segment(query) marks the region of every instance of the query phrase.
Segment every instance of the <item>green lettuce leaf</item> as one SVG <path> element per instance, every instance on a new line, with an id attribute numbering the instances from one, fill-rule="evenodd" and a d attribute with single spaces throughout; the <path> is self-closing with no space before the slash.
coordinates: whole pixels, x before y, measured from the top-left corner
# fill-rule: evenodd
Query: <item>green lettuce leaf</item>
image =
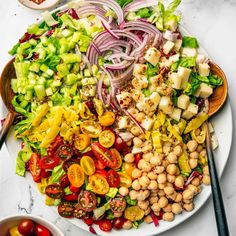
<path id="1" fill-rule="evenodd" d="M 152 14 L 152 10 L 149 8 L 141 8 L 143 9 L 139 9 L 136 14 L 140 17 L 143 18 L 147 18 L 151 16 Z"/>
<path id="2" fill-rule="evenodd" d="M 127 204 L 132 205 L 137 205 L 137 200 L 131 200 L 130 196 L 125 196 L 125 201 L 126 199 Z"/>
<path id="3" fill-rule="evenodd" d="M 198 48 L 198 42 L 196 38 L 195 37 L 185 36 L 183 37 L 183 41 L 182 45 L 183 47 L 194 48 Z"/>
<path id="4" fill-rule="evenodd" d="M 52 174 L 49 179 L 49 184 L 55 183 L 59 182 L 60 179 L 65 173 L 64 169 L 62 168 L 62 164 L 59 165 L 53 168 L 55 169 L 52 170 Z"/>
<path id="5" fill-rule="evenodd" d="M 134 0 L 116 0 L 117 3 L 122 7 L 124 7 L 133 1 Z"/>

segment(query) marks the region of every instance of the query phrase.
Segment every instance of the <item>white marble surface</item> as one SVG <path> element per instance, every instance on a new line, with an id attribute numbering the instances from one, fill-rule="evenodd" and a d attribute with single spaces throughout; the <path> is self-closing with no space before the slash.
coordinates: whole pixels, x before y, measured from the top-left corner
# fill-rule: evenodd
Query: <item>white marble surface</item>
<path id="1" fill-rule="evenodd" d="M 182 0 L 181 10 L 182 12 L 182 23 L 191 33 L 197 37 L 202 46 L 206 48 L 213 60 L 219 64 L 224 70 L 228 77 L 229 85 L 229 95 L 233 110 L 234 120 L 236 116 L 236 63 L 236 0 Z M 77 228 L 59 217 L 56 212 L 53 212 L 49 207 L 45 206 L 41 198 L 26 182 L 24 178 L 19 177 L 15 175 L 15 169 L 13 161 L 13 157 L 10 157 L 5 146 L 0 153 L 0 218 L 11 214 L 22 213 L 30 213 L 42 216 L 50 220 L 63 230 L 66 236 L 83 235 L 85 236 L 90 234 Z M 0 0 L 0 13 L 1 17 L 0 26 L 0 71 L 10 57 L 7 52 L 20 36 L 24 33 L 27 26 L 40 16 L 40 12 L 31 10 L 19 5 L 17 0 L 8 0 L 6 1 Z M 160 235 L 167 236 L 171 235 L 180 236 L 188 236 L 192 233 L 196 233 L 203 236 L 213 236 L 217 235 L 216 227 L 213 210 L 212 200 L 210 199 L 198 213 L 184 223 Z M 236 153 L 235 136 L 234 138 L 230 157 L 221 181 L 222 189 L 229 226 L 232 235 L 236 235 L 236 226 L 235 222 L 236 214 L 236 161 L 235 157 Z M 6 112 L 0 100 L 0 115 L 2 118 Z"/>

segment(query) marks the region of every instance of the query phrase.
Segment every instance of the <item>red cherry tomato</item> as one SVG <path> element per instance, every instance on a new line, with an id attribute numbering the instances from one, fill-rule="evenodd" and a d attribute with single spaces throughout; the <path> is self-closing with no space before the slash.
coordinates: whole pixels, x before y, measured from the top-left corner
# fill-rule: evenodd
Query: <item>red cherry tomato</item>
<path id="1" fill-rule="evenodd" d="M 119 213 L 124 211 L 126 207 L 126 202 L 124 198 L 125 197 L 119 196 L 117 197 L 116 197 L 112 199 L 111 199 L 110 203 L 110 207 L 111 211 L 113 211 L 115 213 Z"/>
<path id="2" fill-rule="evenodd" d="M 115 218 L 113 221 L 113 227 L 118 230 L 121 229 L 123 225 L 126 220 L 124 218 L 120 217 L 119 218 Z"/>
<path id="3" fill-rule="evenodd" d="M 47 150 L 48 155 L 50 156 L 54 154 L 55 154 L 55 153 L 59 146 L 63 145 L 65 143 L 62 137 L 58 136 L 54 139 L 54 140 L 50 146 Z"/>
<path id="4" fill-rule="evenodd" d="M 60 158 L 64 160 L 67 159 L 71 158 L 73 155 L 73 150 L 71 146 L 67 144 L 61 144 L 63 145 L 59 146 L 56 152 L 56 155 Z"/>
<path id="5" fill-rule="evenodd" d="M 96 208 L 97 201 L 96 199 L 96 195 L 92 192 L 85 190 L 86 191 L 81 191 L 78 197 L 78 204 L 82 210 L 86 211 L 84 212 L 89 212 L 94 211 L 92 210 Z"/>
<path id="6" fill-rule="evenodd" d="M 142 158 L 142 154 L 140 153 L 136 153 L 138 154 L 135 154 L 134 158 L 136 159 L 134 160 L 136 165 L 137 166 L 139 162 Z"/>
<path id="7" fill-rule="evenodd" d="M 96 173 L 100 174 L 107 179 L 108 175 L 108 173 L 104 170 L 102 170 L 98 169 L 97 171 L 96 169 Z"/>
<path id="8" fill-rule="evenodd" d="M 67 218 L 72 218 L 74 213 L 75 208 L 74 204 L 75 205 L 73 202 L 69 202 L 61 201 L 59 205 L 58 206 L 58 212 L 60 216 Z"/>
<path id="9" fill-rule="evenodd" d="M 71 158 L 63 162 L 62 168 L 63 168 L 65 172 L 67 172 L 69 167 L 73 164 L 80 164 L 80 161 L 77 159 L 75 159 Z"/>
<path id="10" fill-rule="evenodd" d="M 107 232 L 111 231 L 112 227 L 111 221 L 109 220 L 101 220 L 99 223 L 99 228 L 104 231 Z"/>
<path id="11" fill-rule="evenodd" d="M 70 183 L 68 178 L 67 174 L 65 174 L 62 176 L 61 177 L 59 181 L 60 184 L 62 188 L 67 188 L 65 187 L 69 186 Z"/>
<path id="12" fill-rule="evenodd" d="M 91 226 L 92 225 L 94 221 L 92 217 L 87 217 L 83 219 L 84 223 L 88 225 L 89 226 Z"/>
<path id="13" fill-rule="evenodd" d="M 76 202 L 78 199 L 78 193 L 71 193 L 73 194 L 68 194 L 63 197 L 63 200 L 68 201 Z"/>
<path id="14" fill-rule="evenodd" d="M 115 141 L 114 146 L 118 151 L 122 153 L 123 152 L 128 148 L 128 147 L 125 141 L 118 135 L 116 135 L 116 137 Z"/>
<path id="15" fill-rule="evenodd" d="M 69 186 L 70 191 L 74 193 L 78 193 L 80 190 L 80 188 L 78 187 L 76 187 L 72 185 Z"/>
<path id="16" fill-rule="evenodd" d="M 44 178 L 49 178 L 47 177 L 51 176 L 52 172 L 50 171 L 45 171 L 43 168 L 41 171 L 41 177 Z"/>
<path id="17" fill-rule="evenodd" d="M 39 224 L 36 224 L 35 227 L 34 232 L 36 235 L 37 236 L 50 236 L 51 234 L 49 230 L 45 227 Z"/>
<path id="18" fill-rule="evenodd" d="M 63 197 L 65 193 L 62 187 L 58 184 L 51 184 L 47 186 L 45 190 L 45 194 L 51 198 L 55 199 L 59 199 L 63 198 Z"/>
<path id="19" fill-rule="evenodd" d="M 95 158 L 94 161 L 96 169 L 101 170 L 103 170 L 105 167 L 105 165 L 99 160 Z"/>
<path id="20" fill-rule="evenodd" d="M 41 169 L 48 170 L 48 169 L 52 169 L 60 163 L 60 159 L 57 157 L 51 156 L 47 156 L 40 159 L 40 165 Z"/>
<path id="21" fill-rule="evenodd" d="M 36 182 L 40 182 L 41 178 L 41 176 L 40 159 L 39 155 L 35 153 L 33 153 L 30 158 L 29 167 L 30 171 L 34 181 Z"/>
<path id="22" fill-rule="evenodd" d="M 110 187 L 118 187 L 120 183 L 120 177 L 116 171 L 112 169 L 110 169 L 107 174 L 107 181 Z"/>
<path id="23" fill-rule="evenodd" d="M 28 235 L 32 233 L 33 233 L 34 229 L 34 224 L 32 220 L 24 219 L 26 220 L 23 220 L 19 223 L 18 228 L 19 233 L 23 234 L 24 235 Z"/>

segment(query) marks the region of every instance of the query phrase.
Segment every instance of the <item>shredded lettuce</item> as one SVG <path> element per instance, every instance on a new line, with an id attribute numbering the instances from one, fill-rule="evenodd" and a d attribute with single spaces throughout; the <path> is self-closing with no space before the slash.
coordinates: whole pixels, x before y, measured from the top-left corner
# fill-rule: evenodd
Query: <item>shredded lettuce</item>
<path id="1" fill-rule="evenodd" d="M 139 226 L 139 225 L 143 223 L 143 220 L 138 220 L 140 221 L 136 221 L 132 222 L 132 224 L 133 228 L 137 229 Z"/>
<path id="2" fill-rule="evenodd" d="M 109 220 L 113 220 L 115 218 L 114 214 L 110 209 L 109 211 L 108 209 L 106 218 Z"/>
<path id="3" fill-rule="evenodd" d="M 66 173 L 65 172 L 62 167 L 62 164 L 59 165 L 53 168 L 55 169 L 52 170 L 52 174 L 49 179 L 49 184 L 55 183 L 59 182 L 59 181 L 61 177 L 62 176 Z"/>
<path id="4" fill-rule="evenodd" d="M 184 67 L 189 68 L 196 66 L 196 58 L 194 57 L 181 57 L 179 61 L 175 62 L 171 65 L 171 70 L 172 72 L 177 71 L 178 67 L 180 66 Z"/>
<path id="5" fill-rule="evenodd" d="M 196 38 L 195 37 L 185 36 L 183 37 L 183 41 L 182 45 L 183 47 L 194 48 L 198 48 L 198 43 Z"/>
<path id="6" fill-rule="evenodd" d="M 149 8 L 141 8 L 143 9 L 139 9 L 136 14 L 140 17 L 143 18 L 147 18 L 151 16 L 152 14 L 152 10 Z"/>
<path id="7" fill-rule="evenodd" d="M 134 0 L 116 0 L 117 3 L 122 7 L 124 7 L 133 1 Z"/>
<path id="8" fill-rule="evenodd" d="M 133 200 L 129 197 L 131 196 L 125 196 L 125 201 L 126 199 L 127 204 L 132 205 L 137 205 L 137 200 Z"/>
<path id="9" fill-rule="evenodd" d="M 118 191 L 118 188 L 116 188 L 110 187 L 108 193 L 105 195 L 108 196 L 110 198 L 114 198 L 116 195 Z"/>

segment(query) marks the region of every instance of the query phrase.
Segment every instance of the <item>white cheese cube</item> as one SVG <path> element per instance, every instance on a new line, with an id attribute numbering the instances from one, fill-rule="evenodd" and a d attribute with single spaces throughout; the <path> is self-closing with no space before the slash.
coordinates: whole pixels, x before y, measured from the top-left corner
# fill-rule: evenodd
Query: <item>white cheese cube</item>
<path id="1" fill-rule="evenodd" d="M 131 83 L 132 83 L 133 87 L 136 89 L 140 90 L 148 87 L 148 81 L 147 77 L 143 75 L 144 76 L 139 76 L 134 78 Z"/>
<path id="2" fill-rule="evenodd" d="M 119 133 L 118 133 L 121 138 L 126 142 L 132 139 L 133 139 L 134 135 L 132 133 L 128 132 L 121 132 Z"/>
<path id="3" fill-rule="evenodd" d="M 187 109 L 188 110 L 186 110 L 182 113 L 182 117 L 186 119 L 190 119 L 195 115 L 198 113 L 198 105 L 191 103 L 190 103 Z"/>
<path id="4" fill-rule="evenodd" d="M 178 23 L 174 20 L 170 20 L 166 22 L 165 21 L 165 26 L 170 30 L 173 32 L 175 32 L 178 26 Z"/>
<path id="5" fill-rule="evenodd" d="M 181 67 L 178 67 L 178 72 L 177 72 L 182 79 L 182 81 L 181 88 L 184 89 L 186 88 L 188 81 L 189 78 L 191 73 L 191 69 L 190 69 L 183 67 L 179 66 Z"/>
<path id="6" fill-rule="evenodd" d="M 182 45 L 182 40 L 181 39 L 177 39 L 175 43 L 174 50 L 178 52 L 180 49 Z"/>
<path id="7" fill-rule="evenodd" d="M 161 55 L 159 50 L 158 50 L 154 47 L 150 47 L 152 48 L 149 48 L 146 52 L 144 56 L 144 59 L 150 63 L 154 66 L 156 66 L 159 61 Z"/>
<path id="8" fill-rule="evenodd" d="M 200 90 L 199 97 L 206 98 L 210 96 L 213 92 L 213 88 L 208 85 L 204 83 L 201 83 L 200 86 Z"/>
<path id="9" fill-rule="evenodd" d="M 160 99 L 161 99 L 160 95 L 156 92 L 153 92 L 150 96 L 149 98 L 157 105 L 160 103 Z"/>
<path id="10" fill-rule="evenodd" d="M 163 39 L 164 37 L 165 39 L 170 41 L 175 42 L 177 38 L 176 34 L 175 34 L 172 32 L 168 30 L 167 29 L 163 35 Z"/>
<path id="11" fill-rule="evenodd" d="M 174 55 L 169 57 L 169 61 L 174 62 L 178 61 L 180 57 L 180 54 L 178 53 Z"/>
<path id="12" fill-rule="evenodd" d="M 119 93 L 121 94 L 116 95 L 116 97 L 122 109 L 123 108 L 127 108 L 132 101 L 132 97 L 130 93 L 128 92 L 124 92 L 126 91 Z"/>
<path id="13" fill-rule="evenodd" d="M 127 116 L 121 116 L 123 117 L 118 117 L 118 124 L 117 122 L 118 126 L 118 129 L 126 129 L 128 126 L 128 122 L 129 120 Z"/>
<path id="14" fill-rule="evenodd" d="M 196 62 L 197 64 L 204 63 L 206 60 L 206 56 L 201 54 L 198 54 L 196 58 Z"/>
<path id="15" fill-rule="evenodd" d="M 135 64 L 134 67 L 133 71 L 133 75 L 136 76 L 144 75 L 145 74 L 147 69 L 147 65 L 143 64 Z"/>
<path id="16" fill-rule="evenodd" d="M 188 47 L 182 49 L 182 56 L 191 57 L 195 57 L 197 54 L 197 50 L 194 48 L 186 48 Z"/>
<path id="17" fill-rule="evenodd" d="M 136 107 L 137 107 L 139 111 L 143 111 L 145 107 L 145 104 L 144 103 L 145 99 L 142 100 L 136 103 Z"/>
<path id="18" fill-rule="evenodd" d="M 214 133 L 211 137 L 211 141 L 212 149 L 215 150 L 219 145 L 219 143 L 216 135 Z"/>
<path id="19" fill-rule="evenodd" d="M 187 95 L 183 94 L 179 96 L 177 102 L 177 106 L 180 108 L 185 110 L 189 105 L 190 103 L 190 97 Z"/>
<path id="20" fill-rule="evenodd" d="M 136 103 L 136 107 L 141 111 L 142 111 L 147 114 L 151 113 L 149 112 L 154 112 L 156 109 L 160 101 L 160 96 L 157 92 L 153 92 L 150 97 L 145 98 L 144 100 Z"/>
<path id="21" fill-rule="evenodd" d="M 173 110 L 173 106 L 171 100 L 171 98 L 166 96 L 162 96 L 160 100 L 159 107 L 163 112 L 167 114 L 171 114 Z"/>
<path id="22" fill-rule="evenodd" d="M 132 90 L 131 94 L 134 101 L 137 102 L 144 99 L 145 97 L 141 90 L 135 90 L 137 89 L 133 90 Z"/>
<path id="23" fill-rule="evenodd" d="M 211 122 L 208 122 L 209 131 L 210 133 L 214 133 L 214 128 Z"/>
<path id="24" fill-rule="evenodd" d="M 174 47 L 175 45 L 176 44 L 170 41 L 167 41 L 163 46 L 163 50 L 165 54 L 168 54 Z"/>
<path id="25" fill-rule="evenodd" d="M 200 86 L 195 92 L 193 95 L 196 97 L 199 97 L 201 91 L 200 90 Z"/>
<path id="26" fill-rule="evenodd" d="M 173 119 L 177 121 L 181 120 L 180 119 L 182 110 L 178 108 L 174 108 L 173 111 L 169 116 Z"/>
<path id="27" fill-rule="evenodd" d="M 209 76 L 210 70 L 210 66 L 206 63 L 201 63 L 198 65 L 199 73 L 201 76 Z"/>
<path id="28" fill-rule="evenodd" d="M 141 147 L 137 147 L 133 146 L 132 151 L 131 150 L 132 154 L 137 154 L 142 152 L 142 148 Z"/>
<path id="29" fill-rule="evenodd" d="M 170 76 L 170 81 L 172 88 L 179 89 L 181 89 L 182 79 L 182 77 L 177 73 L 172 73 Z"/>
<path id="30" fill-rule="evenodd" d="M 148 131 L 151 130 L 152 127 L 154 123 L 154 119 L 147 117 L 142 121 L 141 125 L 144 129 Z"/>

